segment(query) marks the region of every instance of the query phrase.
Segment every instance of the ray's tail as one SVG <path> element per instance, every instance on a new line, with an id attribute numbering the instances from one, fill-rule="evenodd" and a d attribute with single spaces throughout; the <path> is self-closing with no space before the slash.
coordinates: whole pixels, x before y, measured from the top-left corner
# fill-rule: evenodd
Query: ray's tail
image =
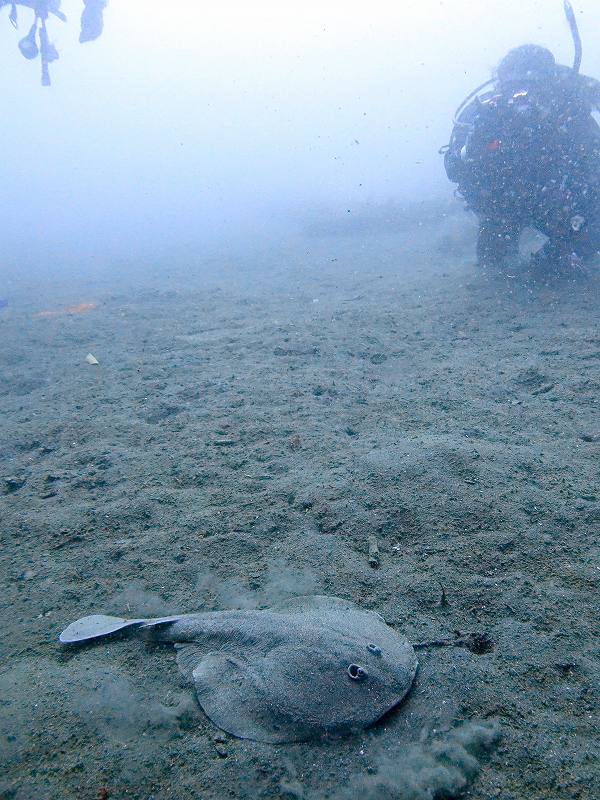
<path id="1" fill-rule="evenodd" d="M 79 619 L 68 626 L 60 633 L 59 640 L 61 644 L 76 644 L 101 638 L 126 630 L 132 631 L 171 624 L 180 620 L 188 615 L 177 615 L 166 617 L 129 619 L 105 615 L 90 615 Z"/>

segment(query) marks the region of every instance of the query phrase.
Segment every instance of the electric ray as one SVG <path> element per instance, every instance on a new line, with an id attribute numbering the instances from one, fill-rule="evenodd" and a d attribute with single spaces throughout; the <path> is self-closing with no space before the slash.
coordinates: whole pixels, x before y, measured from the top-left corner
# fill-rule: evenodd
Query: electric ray
<path id="1" fill-rule="evenodd" d="M 208 612 L 153 619 L 125 619 L 95 615 L 83 618 L 69 625 L 60 636 L 62 644 L 72 644 L 98 638 L 125 629 L 149 632 L 153 639 L 175 644 L 179 668 L 187 679 L 194 684 L 200 706 L 217 726 L 238 737 L 273 743 L 301 741 L 326 733 L 346 733 L 367 728 L 403 700 L 412 684 L 417 668 L 417 659 L 410 643 L 386 624 L 379 614 L 361 609 L 349 601 L 324 595 L 298 598 L 265 610 L 240 610 Z"/>

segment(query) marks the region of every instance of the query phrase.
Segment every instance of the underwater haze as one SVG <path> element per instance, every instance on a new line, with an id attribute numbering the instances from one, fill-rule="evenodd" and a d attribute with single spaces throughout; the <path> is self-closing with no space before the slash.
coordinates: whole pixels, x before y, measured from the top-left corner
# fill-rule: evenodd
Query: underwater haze
<path id="1" fill-rule="evenodd" d="M 594 800 L 598 784 L 598 626 L 600 393 L 600 85 L 571 70 L 577 50 L 562 0 L 243 2 L 108 0 L 98 29 L 103 0 L 0 0 L 0 81 L 4 101 L 0 231 L 0 610 L 0 798 L 8 800 L 442 800 Z M 404 668 L 385 652 L 384 669 L 364 669 L 365 649 L 349 665 L 345 654 L 360 638 L 347 614 L 344 648 L 335 650 L 309 617 L 301 636 L 319 644 L 315 654 L 269 626 L 257 639 L 245 622 L 289 603 L 378 613 L 419 670 L 404 700 L 370 724 L 401 692 L 384 681 Z M 101 614 L 136 620 L 237 608 L 235 632 L 219 632 L 217 655 L 198 637 L 177 661 L 170 627 L 163 636 L 114 635 L 92 644 L 60 644 L 59 634 L 83 616 Z M 252 671 L 263 657 L 286 677 L 224 694 L 218 669 L 207 691 L 195 670 L 222 657 Z M 582 42 L 581 75 L 600 81 L 600 8 L 595 0 L 576 0 L 572 9 Z M 508 51 L 530 42 L 549 49 L 563 69 L 547 66 L 547 51 L 524 50 L 533 85 L 499 81 Z M 246 717 L 290 730 L 285 738 L 232 735 Z M 453 127 L 458 104 L 494 73 L 496 83 L 481 90 Z M 361 721 L 348 735 L 339 735 L 340 697 L 347 718 Z M 80 16 L 94 31 L 80 44 Z M 46 59 L 51 85 L 40 85 Z"/>
<path id="2" fill-rule="evenodd" d="M 449 188 L 436 150 L 448 140 L 453 112 L 464 95 L 484 80 L 510 46 L 530 39 L 550 47 L 562 63 L 572 63 L 572 47 L 560 3 L 460 2 L 354 3 L 222 3 L 218 7 L 196 2 L 111 2 L 106 9 L 104 32 L 96 42 L 77 43 L 80 0 L 62 3 L 68 24 L 51 18 L 49 30 L 61 56 L 51 67 L 53 87 L 41 91 L 38 62 L 26 62 L 15 49 L 18 36 L 6 19 L 0 29 L 0 54 L 5 108 L 3 189 L 3 267 L 12 271 L 77 269 L 125 255 L 157 258 L 218 242 L 227 245 L 249 237 L 276 238 L 316 207 L 354 212 L 365 204 L 449 197 Z M 593 1 L 578 3 L 588 39 L 584 67 L 598 75 L 600 60 L 592 41 L 599 13 Z"/>

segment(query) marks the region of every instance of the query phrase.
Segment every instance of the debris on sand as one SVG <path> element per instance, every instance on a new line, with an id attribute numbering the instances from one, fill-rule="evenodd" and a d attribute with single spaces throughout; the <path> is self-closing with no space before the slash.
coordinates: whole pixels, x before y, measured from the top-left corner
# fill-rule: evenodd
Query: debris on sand
<path id="1" fill-rule="evenodd" d="M 435 647 L 453 647 L 464 648 L 477 655 L 484 655 L 494 651 L 494 643 L 490 635 L 484 632 L 479 633 L 477 632 L 464 634 L 459 631 L 455 631 L 455 639 L 448 638 L 432 640 L 416 643 L 412 646 L 416 649 L 425 649 Z"/>
<path id="2" fill-rule="evenodd" d="M 83 302 L 78 304 L 60 309 L 47 310 L 39 312 L 33 316 L 37 318 L 53 318 L 66 315 L 81 314 L 86 313 L 97 308 L 98 304 L 95 302 Z"/>
<path id="3" fill-rule="evenodd" d="M 441 582 L 439 582 L 441 591 L 441 595 L 440 599 L 438 603 L 439 607 L 445 608 L 449 606 L 449 604 L 445 588 Z"/>
<path id="4" fill-rule="evenodd" d="M 368 536 L 368 562 L 370 566 L 374 568 L 378 568 L 380 564 L 380 552 L 378 547 L 378 543 L 377 538 L 373 535 Z"/>

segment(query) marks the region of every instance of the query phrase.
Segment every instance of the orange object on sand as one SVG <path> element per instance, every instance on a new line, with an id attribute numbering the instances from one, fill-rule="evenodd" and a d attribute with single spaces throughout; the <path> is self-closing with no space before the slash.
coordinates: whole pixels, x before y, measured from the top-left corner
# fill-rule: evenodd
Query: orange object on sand
<path id="1" fill-rule="evenodd" d="M 33 315 L 38 318 L 51 318 L 64 315 L 85 313 L 96 308 L 98 304 L 95 302 L 84 302 L 77 305 L 71 306 L 61 309 L 43 311 Z"/>

